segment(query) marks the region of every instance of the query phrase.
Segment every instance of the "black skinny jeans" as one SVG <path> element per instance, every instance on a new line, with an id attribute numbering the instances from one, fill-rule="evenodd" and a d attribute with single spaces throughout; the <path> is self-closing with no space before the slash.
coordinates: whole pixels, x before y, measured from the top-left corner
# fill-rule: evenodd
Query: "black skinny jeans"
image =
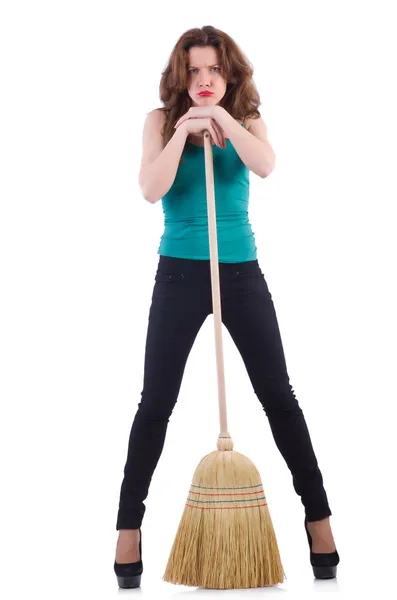
<path id="1" fill-rule="evenodd" d="M 195 260 L 160 256 L 155 281 L 149 316 L 145 356 L 143 389 L 130 433 L 128 451 L 121 488 L 116 529 L 138 529 L 141 525 L 146 508 L 143 502 L 147 496 L 151 479 L 163 449 L 168 422 L 177 400 L 187 359 L 197 335 L 207 316 L 212 313 L 210 260 Z M 326 493 L 304 416 L 290 384 L 282 343 L 273 301 L 258 260 L 238 263 L 219 263 L 222 319 L 242 357 L 255 392 L 267 416 L 275 442 L 291 472 L 295 491 L 301 498 L 308 521 L 319 520 L 331 515 Z"/>

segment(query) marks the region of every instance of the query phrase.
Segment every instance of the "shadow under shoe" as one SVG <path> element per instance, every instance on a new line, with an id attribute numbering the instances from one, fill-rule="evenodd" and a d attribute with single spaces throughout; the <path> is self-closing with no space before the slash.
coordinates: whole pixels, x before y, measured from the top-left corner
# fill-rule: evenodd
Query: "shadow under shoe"
<path id="1" fill-rule="evenodd" d="M 320 579 L 328 579 L 336 577 L 337 573 L 337 565 L 339 564 L 340 560 L 337 550 L 331 553 L 312 553 L 312 539 L 307 527 L 307 520 L 305 516 L 304 524 L 310 549 L 310 560 L 315 578 Z"/>
<path id="2" fill-rule="evenodd" d="M 139 587 L 141 583 L 141 576 L 143 572 L 142 552 L 142 548 L 141 544 L 142 536 L 141 529 L 139 528 L 140 537 L 139 542 L 139 546 L 140 560 L 132 563 L 119 564 L 115 560 L 114 565 L 114 570 L 117 577 L 117 581 L 120 588 L 132 588 Z"/>

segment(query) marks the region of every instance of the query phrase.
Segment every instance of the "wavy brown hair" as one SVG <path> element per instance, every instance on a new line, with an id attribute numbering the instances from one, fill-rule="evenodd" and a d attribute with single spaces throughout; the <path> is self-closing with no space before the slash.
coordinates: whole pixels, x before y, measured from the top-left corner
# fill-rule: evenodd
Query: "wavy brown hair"
<path id="1" fill-rule="evenodd" d="M 261 116 L 258 108 L 261 103 L 259 94 L 252 79 L 254 70 L 252 65 L 245 56 L 236 43 L 228 34 L 212 26 L 205 26 L 201 28 L 192 28 L 183 33 L 174 47 L 160 81 L 160 98 L 164 105 L 160 110 L 164 113 L 165 117 L 163 132 L 165 146 L 175 133 L 174 127 L 179 118 L 187 112 L 192 105 L 192 101 L 187 91 L 188 81 L 188 51 L 193 46 L 213 46 L 217 51 L 221 70 L 221 74 L 227 83 L 226 93 L 219 103 L 235 119 L 257 118 Z"/>

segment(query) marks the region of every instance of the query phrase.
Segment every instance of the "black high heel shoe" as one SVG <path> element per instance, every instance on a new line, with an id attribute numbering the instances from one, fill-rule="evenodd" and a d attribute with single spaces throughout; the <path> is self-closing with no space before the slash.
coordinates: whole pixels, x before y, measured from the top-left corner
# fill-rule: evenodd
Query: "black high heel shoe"
<path id="1" fill-rule="evenodd" d="M 143 571 L 142 554 L 142 549 L 141 545 L 142 535 L 140 527 L 139 529 L 140 537 L 139 544 L 140 560 L 132 563 L 120 564 L 115 561 L 114 564 L 114 570 L 116 574 L 119 587 L 122 588 L 135 588 L 140 586 L 141 580 L 141 576 Z"/>
<path id="2" fill-rule="evenodd" d="M 312 553 L 312 539 L 307 527 L 307 521 L 306 517 L 304 523 L 310 549 L 310 560 L 315 578 L 322 579 L 328 579 L 336 577 L 337 571 L 337 566 L 340 560 L 337 550 L 331 553 Z"/>

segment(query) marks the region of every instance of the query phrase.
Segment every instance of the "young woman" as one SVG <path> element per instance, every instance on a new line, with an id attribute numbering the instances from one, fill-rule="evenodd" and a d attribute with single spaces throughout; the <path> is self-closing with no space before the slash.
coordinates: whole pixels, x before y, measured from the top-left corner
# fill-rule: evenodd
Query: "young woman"
<path id="1" fill-rule="evenodd" d="M 270 292 L 258 261 L 254 235 L 248 217 L 249 189 L 249 170 L 263 178 L 271 173 L 275 165 L 275 154 L 267 138 L 267 128 L 258 110 L 260 99 L 252 79 L 253 69 L 232 38 L 220 30 L 208 26 L 189 30 L 182 35 L 173 50 L 161 78 L 160 97 L 164 106 L 149 113 L 143 130 L 143 152 L 139 180 L 144 198 L 152 204 L 162 200 L 165 224 L 158 251 L 159 258 L 148 322 L 142 397 L 132 425 L 121 491 L 116 528 L 119 532 L 114 567 L 120 587 L 139 586 L 142 570 L 141 529 L 150 482 L 163 448 L 168 422 L 176 402 L 188 356 L 201 326 L 212 310 L 209 245 L 204 162 L 203 131 L 208 129 L 212 135 L 219 263 L 223 322 L 240 352 L 255 392 L 267 416 L 275 442 L 291 472 L 294 489 L 300 497 L 305 510 L 305 526 L 309 542 L 311 563 L 316 577 L 334 577 L 339 560 L 329 522 L 330 508 L 304 416 L 290 384 L 275 310 Z"/>

